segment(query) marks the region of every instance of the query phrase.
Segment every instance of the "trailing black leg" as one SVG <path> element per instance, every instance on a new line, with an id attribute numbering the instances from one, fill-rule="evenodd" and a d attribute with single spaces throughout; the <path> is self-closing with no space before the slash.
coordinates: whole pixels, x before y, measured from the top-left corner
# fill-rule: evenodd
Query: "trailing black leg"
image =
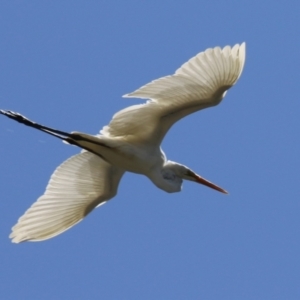
<path id="1" fill-rule="evenodd" d="M 24 116 L 18 113 L 7 110 L 0 110 L 0 114 L 7 116 L 7 117 L 16 121 L 27 126 L 37 129 L 44 132 L 61 139 L 65 141 L 67 137 L 71 137 L 71 134 L 69 133 L 58 130 L 48 127 L 42 125 L 37 123 L 30 120 Z"/>

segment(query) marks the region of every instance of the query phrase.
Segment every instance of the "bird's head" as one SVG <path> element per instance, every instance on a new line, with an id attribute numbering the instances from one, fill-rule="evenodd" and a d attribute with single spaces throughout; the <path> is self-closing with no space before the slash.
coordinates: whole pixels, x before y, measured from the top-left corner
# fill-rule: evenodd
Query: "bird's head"
<path id="1" fill-rule="evenodd" d="M 161 170 L 161 174 L 162 178 L 154 183 L 160 188 L 168 192 L 177 192 L 181 191 L 182 184 L 183 180 L 193 181 L 211 188 L 223 193 L 228 194 L 228 192 L 220 187 L 209 181 L 197 174 L 187 167 L 183 165 L 171 161 L 167 161 Z"/>

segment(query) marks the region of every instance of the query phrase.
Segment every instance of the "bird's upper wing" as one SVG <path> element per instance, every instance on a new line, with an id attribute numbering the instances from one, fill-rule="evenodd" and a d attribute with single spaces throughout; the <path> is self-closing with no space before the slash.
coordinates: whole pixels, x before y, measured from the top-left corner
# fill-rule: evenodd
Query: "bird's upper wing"
<path id="1" fill-rule="evenodd" d="M 45 192 L 25 213 L 18 221 L 18 222 L 12 229 L 11 237 L 13 242 L 18 243 L 24 241 L 39 241 L 48 239 L 57 235 L 68 229 L 80 221 L 90 212 L 96 207 L 104 203 L 116 194 L 117 188 L 124 171 L 117 168 L 109 164 L 97 156 L 89 152 L 84 152 L 71 157 L 60 165 L 52 175 Z"/>
<path id="2" fill-rule="evenodd" d="M 172 75 L 160 78 L 149 83 L 137 90 L 124 96 L 125 97 L 152 99 L 143 104 L 131 106 L 120 111 L 114 115 L 109 125 L 104 127 L 100 133 L 107 136 L 125 138 L 129 141 L 155 145 L 160 144 L 163 138 L 169 129 L 175 122 L 189 114 L 204 108 L 216 105 L 220 102 L 228 89 L 235 84 L 242 72 L 245 60 L 245 42 L 240 45 L 238 44 L 233 47 L 227 46 L 222 49 L 218 47 L 201 52 L 184 64 Z"/>

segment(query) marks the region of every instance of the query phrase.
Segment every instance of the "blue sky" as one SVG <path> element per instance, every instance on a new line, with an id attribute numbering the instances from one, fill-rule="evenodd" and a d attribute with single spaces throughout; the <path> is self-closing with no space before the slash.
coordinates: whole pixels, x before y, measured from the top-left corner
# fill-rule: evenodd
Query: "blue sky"
<path id="1" fill-rule="evenodd" d="M 231 45 L 247 41 L 246 65 L 241 78 L 219 106 L 199 112 L 181 121 L 172 128 L 162 145 L 169 159 L 180 162 L 229 191 L 229 197 L 191 182 L 185 182 L 182 193 L 168 194 L 158 189 L 145 177 L 127 173 L 122 180 L 117 197 L 95 211 L 74 228 L 53 239 L 38 243 L 12 244 L 8 238 L 12 226 L 23 213 L 43 192 L 51 174 L 60 163 L 79 150 L 74 147 L 65 145 L 56 139 L 0 116 L 0 161 L 1 215 L 0 222 L 1 268 L 0 299 L 300 299 L 300 253 L 299 124 L 299 70 L 300 26 L 298 1 L 119 1 L 11 1 L 0 2 L 0 108 L 17 111 L 38 122 L 67 131 L 75 130 L 95 134 L 107 123 L 115 112 L 129 105 L 139 103 L 139 99 L 122 99 L 121 96 L 156 78 L 171 74 L 188 59 L 209 47 Z"/>

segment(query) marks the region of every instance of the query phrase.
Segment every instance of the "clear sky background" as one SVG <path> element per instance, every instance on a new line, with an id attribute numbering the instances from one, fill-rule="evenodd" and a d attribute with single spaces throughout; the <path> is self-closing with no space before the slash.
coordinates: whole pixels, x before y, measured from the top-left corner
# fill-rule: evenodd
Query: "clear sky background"
<path id="1" fill-rule="evenodd" d="M 246 65 L 240 80 L 219 106 L 199 112 L 181 121 L 172 128 L 162 145 L 169 159 L 182 163 L 228 190 L 228 196 L 190 182 L 185 182 L 182 193 L 168 194 L 155 187 L 146 177 L 127 173 L 122 180 L 116 197 L 90 215 L 82 222 L 60 236 L 44 242 L 12 244 L 8 238 L 11 228 L 25 211 L 43 192 L 50 176 L 58 165 L 79 150 L 44 134 L 0 116 L 0 213 L 0 299 L 265 299 L 300 299 L 300 198 L 299 176 L 300 44 L 300 1 L 229 0 L 225 1 L 170 1 L 15 1 L 0 2 L 0 108 L 17 111 L 38 122 L 67 131 L 75 130 L 95 134 L 107 123 L 116 111 L 140 101 L 120 97 L 154 79 L 171 74 L 188 59 L 209 47 L 231 45 L 245 41 L 247 45 Z"/>

